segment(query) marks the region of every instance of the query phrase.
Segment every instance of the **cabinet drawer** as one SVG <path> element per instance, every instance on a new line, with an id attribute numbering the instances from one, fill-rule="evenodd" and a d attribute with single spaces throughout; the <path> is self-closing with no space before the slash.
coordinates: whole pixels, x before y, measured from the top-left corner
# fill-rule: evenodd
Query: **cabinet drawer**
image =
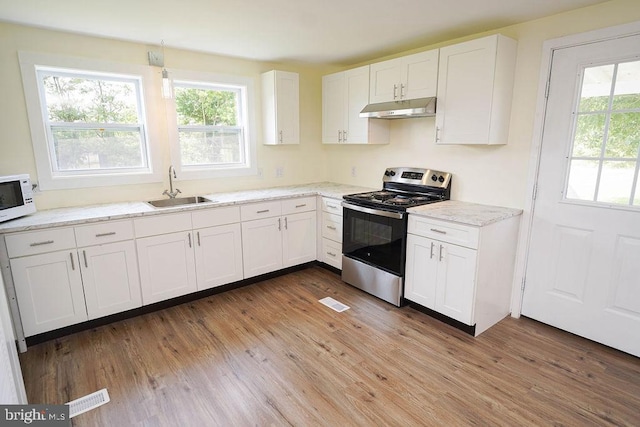
<path id="1" fill-rule="evenodd" d="M 408 233 L 414 234 L 474 249 L 477 249 L 479 238 L 479 230 L 477 227 L 461 224 L 422 217 L 410 214 L 408 221 Z"/>
<path id="2" fill-rule="evenodd" d="M 244 221 L 273 217 L 281 215 L 281 201 L 273 201 L 271 202 L 266 202 L 243 205 L 241 207 L 241 220 Z"/>
<path id="3" fill-rule="evenodd" d="M 126 240 L 130 240 L 134 238 L 133 225 L 133 221 L 118 221 L 114 222 L 107 222 L 96 224 L 75 227 L 76 242 L 78 247 L 90 246 Z"/>
<path id="4" fill-rule="evenodd" d="M 192 224 L 194 229 L 204 228 L 240 222 L 240 208 L 237 206 L 232 206 L 230 207 L 225 207 L 202 210 L 196 212 L 192 212 Z"/>
<path id="5" fill-rule="evenodd" d="M 329 239 L 333 240 L 337 242 L 342 242 L 342 217 L 338 215 L 323 212 L 322 221 L 322 236 Z"/>
<path id="6" fill-rule="evenodd" d="M 316 196 L 311 197 L 307 197 L 291 199 L 284 200 L 280 203 L 282 203 L 282 215 L 286 215 L 298 212 L 303 212 L 316 210 Z"/>
<path id="7" fill-rule="evenodd" d="M 322 246 L 322 253 L 321 260 L 325 263 L 334 267 L 338 269 L 342 269 L 342 249 L 341 244 L 332 240 L 323 237 Z"/>
<path id="8" fill-rule="evenodd" d="M 322 199 L 322 210 L 329 213 L 342 216 L 342 208 L 341 204 L 342 200 L 335 199 L 324 197 Z"/>
<path id="9" fill-rule="evenodd" d="M 58 250 L 75 249 L 76 245 L 74 232 L 73 228 L 55 228 L 53 229 L 20 233 L 7 235 L 5 238 L 9 257 L 12 258 L 56 251 Z"/>
<path id="10" fill-rule="evenodd" d="M 134 219 L 134 226 L 136 238 L 143 237 L 190 230 L 192 229 L 191 217 L 191 213 L 185 211 L 185 213 L 166 215 L 159 215 L 146 218 Z"/>

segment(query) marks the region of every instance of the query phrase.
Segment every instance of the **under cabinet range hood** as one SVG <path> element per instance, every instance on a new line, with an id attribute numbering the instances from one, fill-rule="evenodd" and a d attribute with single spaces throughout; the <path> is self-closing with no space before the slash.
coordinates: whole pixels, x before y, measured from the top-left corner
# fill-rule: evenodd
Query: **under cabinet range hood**
<path id="1" fill-rule="evenodd" d="M 409 100 L 397 101 L 369 104 L 360 112 L 359 116 L 363 118 L 398 119 L 404 118 L 423 117 L 430 117 L 435 116 L 436 104 L 436 97 L 428 97 Z"/>

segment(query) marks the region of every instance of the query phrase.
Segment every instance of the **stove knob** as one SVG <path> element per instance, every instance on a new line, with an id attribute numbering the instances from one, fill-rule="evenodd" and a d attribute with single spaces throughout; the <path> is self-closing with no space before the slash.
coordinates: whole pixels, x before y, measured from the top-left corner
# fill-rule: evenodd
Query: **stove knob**
<path id="1" fill-rule="evenodd" d="M 438 179 L 437 174 L 436 176 L 435 174 L 431 176 L 432 181 L 437 181 Z"/>
<path id="2" fill-rule="evenodd" d="M 396 174 L 396 172 L 392 170 L 391 172 L 390 170 L 390 175 L 393 176 L 397 175 Z"/>
<path id="3" fill-rule="evenodd" d="M 442 183 L 446 180 L 445 179 L 443 176 L 440 176 L 438 179 L 439 182 Z"/>
<path id="4" fill-rule="evenodd" d="M 384 174 L 386 176 L 390 176 L 390 171 L 388 170 L 386 170 Z"/>

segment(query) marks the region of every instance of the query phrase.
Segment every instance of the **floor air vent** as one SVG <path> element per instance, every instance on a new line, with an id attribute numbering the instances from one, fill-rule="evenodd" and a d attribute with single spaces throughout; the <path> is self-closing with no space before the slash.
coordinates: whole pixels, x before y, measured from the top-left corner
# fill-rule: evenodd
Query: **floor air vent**
<path id="1" fill-rule="evenodd" d="M 106 388 L 72 401 L 68 403 L 70 411 L 69 417 L 72 418 L 76 416 L 98 407 L 110 401 L 109 395 Z"/>
<path id="2" fill-rule="evenodd" d="M 330 297 L 326 297 L 324 298 L 319 300 L 319 302 L 334 310 L 338 312 L 341 312 L 349 309 L 350 307 L 345 305 L 338 301 Z"/>

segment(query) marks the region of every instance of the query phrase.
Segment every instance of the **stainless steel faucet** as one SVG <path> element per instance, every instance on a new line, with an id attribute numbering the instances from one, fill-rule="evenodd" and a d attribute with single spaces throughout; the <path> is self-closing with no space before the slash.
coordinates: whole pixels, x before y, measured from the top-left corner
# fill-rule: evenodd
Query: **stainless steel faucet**
<path id="1" fill-rule="evenodd" d="M 170 190 L 164 190 L 163 195 L 167 195 L 168 197 L 172 199 L 176 197 L 181 192 L 177 187 L 174 192 L 173 185 L 173 178 L 177 178 L 174 166 L 172 164 L 169 168 L 169 176 Z"/>

